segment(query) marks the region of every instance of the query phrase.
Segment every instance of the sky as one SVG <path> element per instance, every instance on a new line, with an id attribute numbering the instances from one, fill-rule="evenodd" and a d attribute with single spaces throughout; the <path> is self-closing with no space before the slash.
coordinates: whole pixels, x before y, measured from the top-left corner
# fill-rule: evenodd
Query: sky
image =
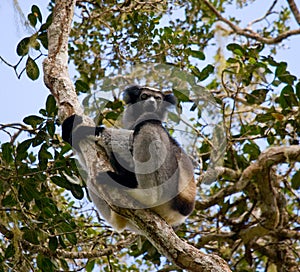
<path id="1" fill-rule="evenodd" d="M 25 73 L 19 80 L 16 76 L 14 70 L 0 61 L 0 123 L 21 122 L 25 116 L 32 114 L 37 114 L 40 108 L 44 106 L 46 98 L 49 93 L 43 82 L 42 72 L 38 80 L 34 81 L 30 80 Z M 0 0 L 0 35 L 1 39 L 0 44 L 0 55 L 8 62 L 14 65 L 18 62 L 19 58 L 16 53 L 16 46 L 21 39 L 29 35 L 29 32 L 25 29 L 20 21 L 18 13 L 14 8 L 13 0 Z M 27 3 L 32 2 L 40 7 L 44 17 L 49 13 L 46 8 L 46 3 L 49 2 L 44 0 L 26 1 L 21 1 L 20 2 L 23 13 L 27 16 L 31 9 L 32 4 Z M 38 62 L 41 66 L 41 61 Z"/>
<path id="2" fill-rule="evenodd" d="M 40 108 L 44 107 L 45 101 L 49 93 L 43 82 L 42 70 L 40 69 L 41 74 L 38 80 L 34 81 L 30 80 L 25 74 L 19 80 L 16 76 L 14 70 L 0 61 L 0 124 L 15 122 L 21 122 L 25 116 L 32 114 L 37 114 Z M 12 64 L 16 64 L 19 59 L 16 53 L 16 47 L 19 41 L 31 33 L 22 24 L 19 17 L 19 13 L 14 9 L 13 0 L 0 0 L 0 55 L 7 61 Z M 290 38 L 286 45 L 286 49 L 281 49 L 276 57 L 277 61 L 283 60 L 288 62 L 288 70 L 300 78 L 299 54 L 300 42 L 300 36 Z M 233 11 L 236 15 L 246 21 L 250 21 L 264 14 L 259 14 L 258 10 L 266 10 L 262 7 L 269 1 L 257 1 L 256 6 L 250 4 L 248 9 L 240 10 L 234 9 Z M 27 1 L 19 0 L 23 13 L 27 16 L 31 9 L 32 4 L 37 5 L 41 10 L 44 19 L 49 15 L 47 8 L 48 1 L 43 0 Z M 41 68 L 42 59 L 38 62 Z"/>

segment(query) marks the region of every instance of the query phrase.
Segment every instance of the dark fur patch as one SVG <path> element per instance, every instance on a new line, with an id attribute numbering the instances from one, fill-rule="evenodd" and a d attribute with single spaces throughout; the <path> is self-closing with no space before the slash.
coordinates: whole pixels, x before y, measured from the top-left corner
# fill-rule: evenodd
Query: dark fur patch
<path id="1" fill-rule="evenodd" d="M 129 169 L 129 167 L 125 161 L 120 162 L 119 163 L 120 157 L 118 161 L 113 153 L 112 153 L 110 157 L 110 161 L 112 166 L 115 171 L 116 172 L 107 172 L 107 173 L 113 180 L 119 184 L 129 188 L 137 188 L 138 183 L 133 168 L 132 171 L 128 170 L 124 167 L 121 165 L 126 165 Z"/>
<path id="2" fill-rule="evenodd" d="M 194 207 L 194 199 L 189 200 L 185 198 L 183 198 L 179 195 L 177 195 L 172 201 L 172 208 L 180 213 L 185 216 L 187 216 L 193 211 Z"/>
<path id="3" fill-rule="evenodd" d="M 174 95 L 172 94 L 167 94 L 165 95 L 164 96 L 164 101 L 169 103 L 173 105 L 176 105 L 177 101 Z"/>
<path id="4" fill-rule="evenodd" d="M 104 128 L 105 127 L 99 127 L 81 126 L 82 121 L 82 117 L 77 115 L 73 115 L 65 119 L 62 125 L 62 139 L 72 145 L 77 151 L 79 147 L 79 142 L 83 140 L 89 136 L 95 136 L 99 135 L 103 132 Z"/>
<path id="5" fill-rule="evenodd" d="M 66 118 L 62 125 L 62 139 L 72 145 L 72 137 L 73 127 L 75 128 L 78 124 L 75 123 L 75 120 L 79 121 L 76 123 L 80 123 L 80 120 L 82 123 L 82 118 L 78 116 L 77 118 L 76 115 L 69 116 L 71 117 Z"/>
<path id="6" fill-rule="evenodd" d="M 141 87 L 137 85 L 134 85 L 129 87 L 124 90 L 123 99 L 126 104 L 130 104 L 129 103 L 133 104 L 137 102 L 139 98 L 141 91 Z"/>
<path id="7" fill-rule="evenodd" d="M 123 173 L 121 174 L 115 172 L 109 171 L 107 172 L 102 172 L 98 173 L 97 177 L 97 181 L 101 184 L 105 184 L 110 186 L 122 189 L 122 186 L 132 189 L 137 188 L 137 181 L 133 172 L 131 175 L 128 171 L 128 174 Z"/>

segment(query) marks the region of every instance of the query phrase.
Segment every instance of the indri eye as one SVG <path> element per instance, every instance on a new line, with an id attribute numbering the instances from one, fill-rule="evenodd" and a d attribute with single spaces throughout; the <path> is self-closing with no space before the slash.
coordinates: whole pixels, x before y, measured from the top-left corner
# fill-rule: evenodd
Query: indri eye
<path id="1" fill-rule="evenodd" d="M 141 100 L 146 100 L 148 97 L 148 95 L 144 93 L 145 94 L 143 94 L 140 96 Z"/>

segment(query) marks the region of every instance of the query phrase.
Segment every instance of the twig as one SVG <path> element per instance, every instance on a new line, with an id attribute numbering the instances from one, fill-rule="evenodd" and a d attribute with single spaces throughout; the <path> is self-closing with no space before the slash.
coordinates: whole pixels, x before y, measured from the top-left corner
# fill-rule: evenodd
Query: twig
<path id="1" fill-rule="evenodd" d="M 21 57 L 17 63 L 18 64 L 13 65 L 7 62 L 4 58 L 0 56 L 0 60 L 6 64 L 8 66 L 14 69 L 16 75 L 19 80 L 20 78 L 20 76 L 17 71 L 17 68 L 22 61 L 24 57 L 24 56 Z"/>
<path id="2" fill-rule="evenodd" d="M 260 35 L 256 32 L 248 28 L 244 29 L 241 28 L 227 19 L 222 16 L 219 12 L 211 3 L 206 0 L 202 0 L 204 3 L 219 20 L 223 22 L 227 25 L 232 29 L 234 33 L 250 38 L 265 44 L 276 44 L 289 37 L 295 35 L 300 34 L 300 28 L 298 29 L 291 30 L 284 32 L 273 38 L 267 38 Z"/>
<path id="3" fill-rule="evenodd" d="M 272 4 L 271 6 L 266 13 L 266 14 L 261 17 L 256 19 L 248 24 L 247 27 L 247 28 L 251 28 L 252 25 L 261 21 L 265 19 L 271 14 L 273 13 L 272 11 L 276 4 L 277 4 L 278 0 L 275 0 Z"/>

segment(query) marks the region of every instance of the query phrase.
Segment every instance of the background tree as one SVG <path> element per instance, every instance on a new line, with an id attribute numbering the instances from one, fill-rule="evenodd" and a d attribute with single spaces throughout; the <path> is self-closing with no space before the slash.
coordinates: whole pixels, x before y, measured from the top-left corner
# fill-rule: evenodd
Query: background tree
<path id="1" fill-rule="evenodd" d="M 197 163 L 196 174 L 199 181 L 199 194 L 195 211 L 184 226 L 178 230 L 177 235 L 204 252 L 217 254 L 227 261 L 233 271 L 299 271 L 299 204 L 300 182 L 299 111 L 300 85 L 298 77 L 289 72 L 287 63 L 276 60 L 277 49 L 289 37 L 300 34 L 299 12 L 294 1 L 279 3 L 273 1 L 263 16 L 243 27 L 239 19 L 228 15 L 227 10 L 233 7 L 231 1 L 212 2 L 204 1 L 126 1 L 122 3 L 95 1 L 77 1 L 76 15 L 69 41 L 69 56 L 78 73 L 75 79 L 76 93 L 84 98 L 83 103 L 89 106 L 91 117 L 100 108 L 95 119 L 100 123 L 108 124 L 115 121 L 117 113 L 122 111 L 118 87 L 111 79 L 119 74 L 118 70 L 127 68 L 139 63 L 168 63 L 191 75 L 211 93 L 222 110 L 222 119 L 225 125 L 227 143 L 222 165 L 211 169 L 218 178 L 208 189 L 200 187 L 201 182 L 209 176 L 210 157 L 213 147 L 201 121 L 202 113 L 196 106 L 189 109 L 197 115 L 189 120 L 190 128 L 189 133 L 202 140 L 188 147 Z M 50 32 L 51 14 L 46 20 L 37 6 L 33 6 L 27 21 L 37 30 L 33 35 L 23 38 L 16 48 L 21 60 L 13 69 L 23 64 L 28 77 L 34 80 L 41 74 L 35 60 L 44 55 L 49 45 L 49 54 L 44 64 L 45 82 L 52 92 L 47 99 L 45 107 L 38 114 L 25 117 L 22 123 L 12 124 L 1 124 L 0 130 L 10 136 L 10 141 L 1 143 L 0 176 L 0 233 L 0 266 L 3 271 L 38 270 L 46 271 L 93 270 L 96 266 L 105 271 L 179 270 L 178 263 L 170 255 L 166 255 L 172 262 L 163 257 L 145 238 L 139 238 L 129 233 L 115 234 L 99 217 L 89 200 L 84 181 L 79 178 L 79 172 L 69 146 L 62 142 L 57 127 L 64 118 L 80 108 L 67 74 L 65 56 L 55 42 L 56 29 L 61 31 L 61 44 L 69 38 L 63 30 L 71 16 L 64 10 L 55 10 L 63 16 L 60 27 L 53 24 Z M 180 89 L 175 91 L 182 106 L 198 102 L 193 90 Z M 166 233 L 172 236 L 172 229 L 154 230 L 155 237 L 149 240 L 154 244 L 161 242 L 160 252 L 164 252 Z M 94 87 L 110 95 L 110 103 L 100 99 L 91 100 Z M 204 62 L 207 50 L 217 49 L 212 62 Z M 246 8 L 247 3 L 237 0 L 234 4 L 242 10 Z M 228 41 L 225 50 L 217 38 L 226 37 Z M 137 220 L 146 215 L 127 212 Z M 296 27 L 292 28 L 294 20 Z"/>

